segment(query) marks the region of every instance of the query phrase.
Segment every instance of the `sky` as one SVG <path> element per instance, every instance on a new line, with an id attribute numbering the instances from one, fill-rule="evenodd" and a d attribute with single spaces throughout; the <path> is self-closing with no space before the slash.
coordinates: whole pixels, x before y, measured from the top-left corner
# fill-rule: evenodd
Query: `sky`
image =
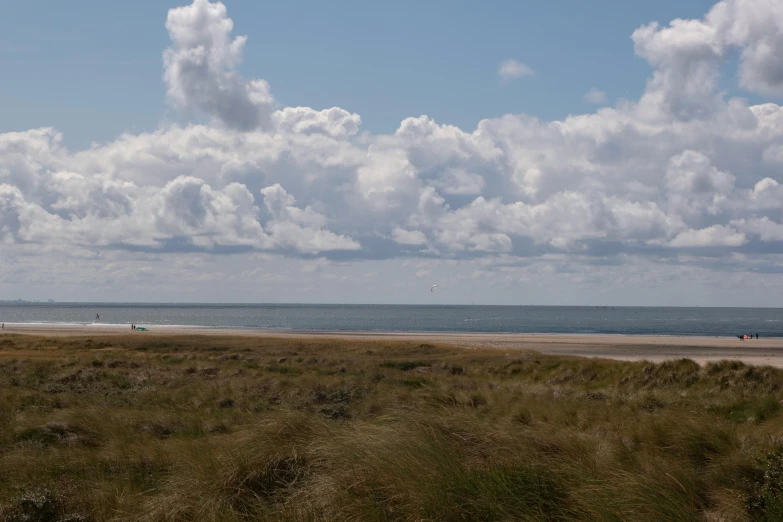
<path id="1" fill-rule="evenodd" d="M 619 2 L 449 2 L 273 2 L 193 0 L 192 4 L 146 0 L 122 3 L 32 1 L 3 3 L 0 41 L 0 299 L 95 301 L 783 306 L 783 84 L 783 0 Z"/>

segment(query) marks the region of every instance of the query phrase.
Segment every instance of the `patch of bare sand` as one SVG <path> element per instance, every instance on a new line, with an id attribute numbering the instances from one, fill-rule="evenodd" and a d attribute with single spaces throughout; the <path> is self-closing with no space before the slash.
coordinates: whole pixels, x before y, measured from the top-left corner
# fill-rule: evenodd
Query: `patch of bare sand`
<path id="1" fill-rule="evenodd" d="M 739 360 L 749 364 L 783 367 L 783 338 L 768 338 L 741 340 L 735 337 L 647 336 L 613 335 L 510 334 L 462 333 L 342 332 L 279 331 L 244 329 L 178 328 L 155 326 L 144 332 L 132 332 L 127 325 L 53 326 L 6 324 L 0 335 L 17 333 L 46 336 L 82 336 L 128 334 L 153 336 L 170 335 L 244 336 L 300 338 L 333 338 L 391 340 L 403 340 L 426 343 L 448 344 L 469 348 L 484 348 L 513 351 L 532 350 L 547 354 L 627 360 L 645 360 L 658 362 L 671 359 L 688 358 L 702 364 L 725 359 Z"/>

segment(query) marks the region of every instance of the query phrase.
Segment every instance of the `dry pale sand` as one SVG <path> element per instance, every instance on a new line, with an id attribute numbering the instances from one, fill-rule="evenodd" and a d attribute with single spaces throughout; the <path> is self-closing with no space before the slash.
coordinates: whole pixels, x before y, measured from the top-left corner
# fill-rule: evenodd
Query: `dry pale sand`
<path id="1" fill-rule="evenodd" d="M 783 338 L 741 340 L 736 337 L 650 336 L 612 335 L 509 334 L 460 333 L 332 332 L 272 331 L 267 330 L 153 327 L 147 332 L 131 332 L 130 327 L 121 325 L 61 326 L 22 325 L 6 323 L 0 334 L 26 334 L 48 336 L 79 336 L 92 335 L 133 334 L 150 336 L 169 335 L 205 335 L 304 338 L 329 338 L 395 340 L 450 344 L 468 348 L 487 348 L 511 351 L 520 350 L 532 350 L 548 354 L 628 360 L 660 361 L 681 358 L 689 358 L 701 363 L 726 359 L 743 361 L 749 364 L 783 367 Z"/>

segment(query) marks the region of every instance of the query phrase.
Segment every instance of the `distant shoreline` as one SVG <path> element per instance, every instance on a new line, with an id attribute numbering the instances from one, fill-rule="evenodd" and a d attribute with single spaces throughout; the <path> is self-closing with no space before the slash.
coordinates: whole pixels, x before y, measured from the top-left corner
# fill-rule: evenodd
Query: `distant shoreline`
<path id="1" fill-rule="evenodd" d="M 607 334 L 553 334 L 410 332 L 366 332 L 279 330 L 151 326 L 148 332 L 133 332 L 128 325 L 101 324 L 86 326 L 76 326 L 6 323 L 0 335 L 21 334 L 47 336 L 143 336 L 207 336 L 321 339 L 365 339 L 454 345 L 466 348 L 487 348 L 510 351 L 537 351 L 545 354 L 600 358 L 633 361 L 646 360 L 656 362 L 675 359 L 688 358 L 702 364 L 726 359 L 743 361 L 748 364 L 783 367 L 783 338 L 766 338 L 741 340 L 734 336 L 717 337 L 698 336 Z"/>
<path id="2" fill-rule="evenodd" d="M 699 345 L 706 340 L 716 340 L 725 339 L 740 341 L 736 334 L 712 335 L 681 333 L 675 334 L 618 332 L 539 332 L 440 330 L 343 330 L 292 328 L 270 328 L 259 326 L 223 326 L 201 325 L 157 324 L 138 322 L 137 326 L 147 328 L 146 334 L 154 333 L 170 335 L 176 334 L 191 335 L 195 334 L 216 335 L 256 335 L 262 336 L 275 335 L 332 336 L 407 336 L 463 336 L 500 337 L 515 336 L 542 338 L 560 337 L 567 338 L 626 338 L 641 339 L 645 344 L 652 339 L 681 339 L 696 340 Z M 129 323 L 103 323 L 5 322 L 5 328 L 21 333 L 27 333 L 31 331 L 59 332 L 74 332 L 74 335 L 101 333 L 132 333 Z M 762 336 L 759 341 L 783 341 L 783 335 Z"/>
<path id="3" fill-rule="evenodd" d="M 732 333 L 709 335 L 697 333 L 671 333 L 595 332 L 583 332 L 487 331 L 453 330 L 394 330 L 380 329 L 376 330 L 346 329 L 275 328 L 259 326 L 234 326 L 179 324 L 160 324 L 137 322 L 137 326 L 153 330 L 158 333 L 173 334 L 187 332 L 188 335 L 196 333 L 235 335 L 244 335 L 256 333 L 260 335 L 281 334 L 329 336 L 333 335 L 389 336 L 524 336 L 547 337 L 555 336 L 570 337 L 614 337 L 652 339 L 662 338 L 667 339 L 724 339 L 739 340 L 736 333 Z M 87 322 L 69 323 L 47 322 L 5 322 L 5 328 L 21 332 L 27 332 L 33 330 L 44 330 L 48 332 L 73 331 L 87 333 L 119 333 L 130 332 L 131 323 L 103 323 Z M 771 335 L 765 334 L 759 340 L 783 340 L 783 335 Z"/>

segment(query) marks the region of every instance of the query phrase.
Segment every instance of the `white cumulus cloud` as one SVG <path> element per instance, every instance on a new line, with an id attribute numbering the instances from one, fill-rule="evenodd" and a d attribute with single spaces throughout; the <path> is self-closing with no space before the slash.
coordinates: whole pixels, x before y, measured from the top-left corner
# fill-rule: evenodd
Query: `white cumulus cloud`
<path id="1" fill-rule="evenodd" d="M 169 10 L 166 26 L 172 41 L 172 46 L 165 50 L 163 56 L 165 67 L 164 77 L 168 87 L 167 96 L 179 108 L 203 111 L 231 128 L 249 130 L 267 126 L 274 102 L 267 82 L 260 80 L 245 80 L 235 68 L 241 63 L 246 37 L 239 36 L 232 39 L 233 21 L 227 17 L 226 7 L 220 2 L 212 3 L 208 0 L 196 0 L 190 5 Z"/>
<path id="2" fill-rule="evenodd" d="M 347 137 L 357 133 L 361 124 L 361 119 L 359 115 L 336 107 L 324 110 L 318 111 L 305 107 L 288 107 L 276 112 L 273 116 L 279 130 L 286 132 L 308 134 L 321 133 L 336 137 Z"/>

